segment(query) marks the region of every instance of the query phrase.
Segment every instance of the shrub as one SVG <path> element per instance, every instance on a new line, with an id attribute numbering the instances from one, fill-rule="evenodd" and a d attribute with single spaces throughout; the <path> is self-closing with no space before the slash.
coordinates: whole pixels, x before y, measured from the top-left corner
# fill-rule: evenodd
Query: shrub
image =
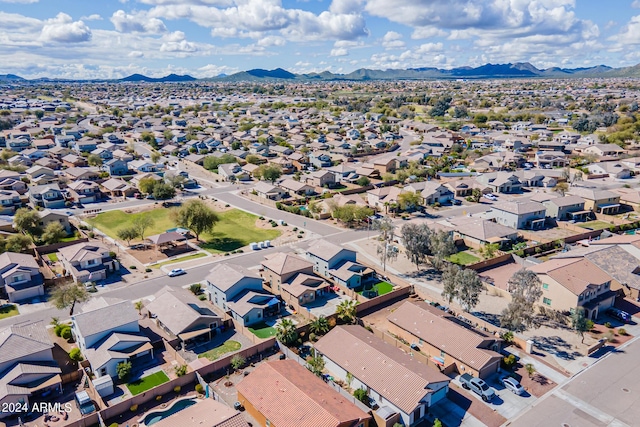
<path id="1" fill-rule="evenodd" d="M 145 272 L 147 273 L 152 272 L 152 269 L 150 268 L 145 268 Z"/>
<path id="2" fill-rule="evenodd" d="M 239 249 L 235 252 L 239 253 L 243 253 L 244 252 L 243 249 Z"/>
<path id="3" fill-rule="evenodd" d="M 178 392 L 179 394 L 181 390 L 181 386 L 175 386 L 173 390 L 175 394 L 176 393 L 177 394 Z"/>
<path id="4" fill-rule="evenodd" d="M 131 406 L 130 409 L 131 412 L 136 412 L 138 408 L 138 406 L 139 405 L 135 404 Z"/>
<path id="5" fill-rule="evenodd" d="M 259 219 L 260 220 L 264 220 L 265 219 L 264 216 L 260 216 Z"/>
<path id="6" fill-rule="evenodd" d="M 155 400 L 158 401 L 162 400 L 163 395 L 162 397 L 162 395 L 157 395 L 159 396 L 156 396 Z"/>
<path id="7" fill-rule="evenodd" d="M 238 354 L 236 354 L 231 360 L 231 366 L 236 370 L 240 369 L 246 362 L 246 360 L 242 355 Z"/>
<path id="8" fill-rule="evenodd" d="M 176 375 L 179 377 L 184 376 L 187 372 L 187 365 L 179 365 L 181 366 L 176 366 L 175 371 Z"/>
<path id="9" fill-rule="evenodd" d="M 131 372 L 132 366 L 131 362 L 126 361 L 128 362 L 122 362 L 117 365 L 116 369 L 118 377 L 120 380 L 124 380 L 128 379 Z"/>
<path id="10" fill-rule="evenodd" d="M 272 222 L 271 225 L 272 227 L 276 227 L 279 225 L 275 222 Z"/>
<path id="11" fill-rule="evenodd" d="M 604 325 L 605 328 L 610 329 L 612 326 L 610 322 L 605 322 Z"/>
<path id="12" fill-rule="evenodd" d="M 511 354 L 510 355 L 503 358 L 502 361 L 504 367 L 509 370 L 513 368 L 517 361 L 515 355 Z"/>
<path id="13" fill-rule="evenodd" d="M 200 283 L 196 283 L 189 286 L 189 290 L 195 295 L 200 295 L 202 292 L 202 286 Z"/>
<path id="14" fill-rule="evenodd" d="M 138 268 L 134 265 L 131 265 L 129 268 L 132 270 L 134 270 Z"/>
<path id="15" fill-rule="evenodd" d="M 294 227 L 292 231 L 296 232 L 297 230 L 298 232 L 298 227 Z"/>
<path id="16" fill-rule="evenodd" d="M 69 358 L 74 361 L 82 361 L 83 359 L 83 357 L 79 348 L 73 348 L 69 353 Z"/>
<path id="17" fill-rule="evenodd" d="M 54 329 L 56 336 L 61 337 L 62 330 L 69 325 L 63 324 L 58 324 L 56 325 L 55 325 Z"/>
<path id="18" fill-rule="evenodd" d="M 368 396 L 366 390 L 360 388 L 360 389 L 355 390 L 353 393 L 354 397 L 363 403 L 367 405 L 368 405 L 369 401 Z"/>
<path id="19" fill-rule="evenodd" d="M 224 254 L 224 256 L 228 256 L 231 254 L 228 252 Z"/>
<path id="20" fill-rule="evenodd" d="M 298 233 L 297 238 L 303 238 L 303 235 L 299 234 Z"/>
<path id="21" fill-rule="evenodd" d="M 310 333 L 309 336 L 309 340 L 313 342 L 315 342 L 317 338 L 315 333 Z"/>
<path id="22" fill-rule="evenodd" d="M 225 207 L 230 207 L 230 204 L 225 204 Z"/>
<path id="23" fill-rule="evenodd" d="M 628 335 L 627 330 L 623 328 L 619 328 L 618 330 L 618 334 L 622 336 L 624 336 Z"/>
<path id="24" fill-rule="evenodd" d="M 204 392 L 204 388 L 199 382 L 195 387 L 195 391 L 200 394 L 203 394 Z"/>
<path id="25" fill-rule="evenodd" d="M 72 337 L 71 327 L 67 325 L 67 326 L 62 329 L 61 333 L 61 337 L 66 340 L 70 340 Z"/>
<path id="26" fill-rule="evenodd" d="M 95 237 L 95 233 L 93 232 L 89 232 L 89 234 L 88 234 L 90 238 L 94 238 Z"/>
<path id="27" fill-rule="evenodd" d="M 203 301 L 207 300 L 207 296 L 203 294 L 199 295 L 198 297 L 200 301 Z"/>

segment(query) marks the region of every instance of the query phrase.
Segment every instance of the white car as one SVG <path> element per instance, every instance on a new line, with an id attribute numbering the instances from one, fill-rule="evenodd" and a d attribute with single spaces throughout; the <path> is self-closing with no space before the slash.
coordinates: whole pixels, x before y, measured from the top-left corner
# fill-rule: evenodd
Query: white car
<path id="1" fill-rule="evenodd" d="M 181 275 L 186 274 L 186 272 L 184 269 L 178 268 L 176 269 L 172 269 L 168 274 L 169 277 L 175 277 Z"/>
<path id="2" fill-rule="evenodd" d="M 506 389 L 510 390 L 512 392 L 517 395 L 522 395 L 525 391 L 521 384 L 514 378 L 512 377 L 506 377 L 501 380 Z"/>
<path id="3" fill-rule="evenodd" d="M 487 194 L 483 196 L 489 200 L 494 201 L 498 200 L 497 199 L 497 198 L 494 194 L 490 193 L 491 194 Z"/>

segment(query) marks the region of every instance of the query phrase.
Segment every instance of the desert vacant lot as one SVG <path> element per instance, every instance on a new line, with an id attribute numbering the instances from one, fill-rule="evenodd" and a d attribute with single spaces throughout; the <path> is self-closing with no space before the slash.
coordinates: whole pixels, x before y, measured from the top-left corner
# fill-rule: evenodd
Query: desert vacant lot
<path id="1" fill-rule="evenodd" d="M 245 246 L 252 242 L 276 239 L 282 232 L 278 229 L 260 228 L 255 224 L 259 217 L 236 209 L 231 209 L 223 212 L 217 212 L 221 220 L 215 224 L 213 232 L 201 235 L 201 247 L 213 253 L 228 252 Z M 162 233 L 176 226 L 166 209 L 155 209 L 134 213 L 126 213 L 122 211 L 107 211 L 87 220 L 91 225 L 113 238 L 117 240 L 117 231 L 131 225 L 135 219 L 141 216 L 147 216 L 153 218 L 154 225 L 144 232 L 148 236 Z"/>

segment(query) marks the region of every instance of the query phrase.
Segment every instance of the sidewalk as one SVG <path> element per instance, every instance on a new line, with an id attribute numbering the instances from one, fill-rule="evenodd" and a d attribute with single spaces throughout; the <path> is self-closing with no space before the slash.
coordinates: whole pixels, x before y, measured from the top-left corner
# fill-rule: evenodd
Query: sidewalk
<path id="1" fill-rule="evenodd" d="M 563 374 L 557 370 L 549 366 L 545 363 L 529 355 L 522 350 L 514 346 L 510 346 L 507 350 L 508 352 L 512 353 L 520 359 L 520 363 L 524 365 L 529 363 L 533 364 L 537 372 L 559 385 L 563 383 L 568 380 L 568 376 Z"/>

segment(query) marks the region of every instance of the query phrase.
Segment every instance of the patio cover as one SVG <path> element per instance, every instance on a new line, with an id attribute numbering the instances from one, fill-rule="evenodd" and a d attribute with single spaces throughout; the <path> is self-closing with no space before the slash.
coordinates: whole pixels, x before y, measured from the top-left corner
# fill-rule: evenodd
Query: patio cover
<path id="1" fill-rule="evenodd" d="M 185 241 L 186 237 L 179 233 L 174 231 L 170 232 L 167 232 L 156 235 L 150 236 L 146 239 L 152 243 L 156 245 L 160 245 L 177 241 Z"/>
<path id="2" fill-rule="evenodd" d="M 61 375 L 57 374 L 45 381 L 29 389 L 30 392 L 33 393 L 38 391 L 49 387 L 54 385 L 58 385 L 62 383 Z"/>
<path id="3" fill-rule="evenodd" d="M 135 350 L 128 353 L 126 354 L 129 356 L 135 355 L 143 352 L 148 350 L 152 350 L 154 348 L 153 347 L 150 342 L 146 342 Z"/>
<path id="4" fill-rule="evenodd" d="M 193 338 L 197 337 L 205 333 L 210 332 L 210 329 L 205 327 L 206 328 L 199 329 L 194 331 L 186 332 L 179 334 L 178 333 L 178 337 L 183 341 L 186 341 Z"/>

